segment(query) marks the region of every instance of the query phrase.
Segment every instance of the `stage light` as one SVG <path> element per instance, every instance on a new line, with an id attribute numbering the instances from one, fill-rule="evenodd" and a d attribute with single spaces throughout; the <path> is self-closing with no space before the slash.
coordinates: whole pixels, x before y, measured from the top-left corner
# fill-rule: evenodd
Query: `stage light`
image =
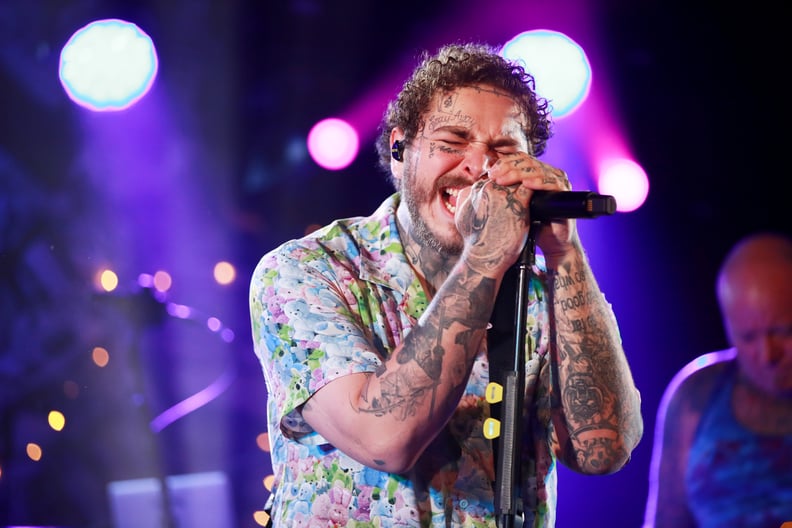
<path id="1" fill-rule="evenodd" d="M 254 520 L 258 525 L 263 527 L 269 525 L 270 516 L 267 512 L 263 510 L 259 510 L 254 512 L 253 516 Z"/>
<path id="2" fill-rule="evenodd" d="M 262 482 L 264 486 L 268 491 L 272 491 L 274 487 L 274 475 L 267 475 L 263 480 Z"/>
<path id="3" fill-rule="evenodd" d="M 158 68 L 156 52 L 151 39 L 135 24 L 117 19 L 106 19 L 93 22 L 76 31 L 63 48 L 60 56 L 59 73 L 60 81 L 68 96 L 77 104 L 95 111 L 117 111 L 130 107 L 145 95 L 153 84 Z"/>
<path id="4" fill-rule="evenodd" d="M 209 330 L 213 332 L 219 332 L 222 328 L 222 322 L 218 318 L 214 317 L 209 317 L 206 323 Z"/>
<path id="5" fill-rule="evenodd" d="M 308 151 L 315 162 L 324 168 L 331 170 L 340 170 L 352 163 L 358 153 L 359 143 L 358 133 L 350 124 L 343 120 L 335 118 L 329 118 L 319 122 L 310 130 L 307 140 Z"/>
<path id="6" fill-rule="evenodd" d="M 98 366 L 104 368 L 109 362 L 109 352 L 103 347 L 98 346 L 93 348 L 92 353 L 92 361 Z"/>
<path id="7" fill-rule="evenodd" d="M 40 461 L 42 457 L 43 453 L 41 446 L 32 442 L 26 443 L 26 452 L 29 458 L 34 461 Z"/>
<path id="8" fill-rule="evenodd" d="M 218 284 L 223 285 L 231 284 L 236 279 L 236 270 L 232 263 L 221 261 L 216 264 L 213 271 L 214 278 Z"/>
<path id="9" fill-rule="evenodd" d="M 591 69 L 587 56 L 580 46 L 567 36 L 559 32 L 548 30 L 534 30 L 521 33 L 506 43 L 500 52 L 503 57 L 521 64 L 535 78 L 537 94 L 551 102 L 553 119 L 560 119 L 573 113 L 585 100 L 589 94 L 591 82 Z"/>
<path id="10" fill-rule="evenodd" d="M 270 447 L 269 436 L 267 432 L 263 432 L 256 436 L 256 443 L 259 448 L 263 451 L 268 452 L 270 451 Z"/>
<path id="11" fill-rule="evenodd" d="M 51 410 L 48 415 L 48 423 L 53 430 L 57 431 L 61 431 L 65 426 L 66 420 L 64 415 L 59 411 L 55 410 Z"/>
<path id="12" fill-rule="evenodd" d="M 160 292 L 167 292 L 171 288 L 172 284 L 172 278 L 168 272 L 160 270 L 161 271 L 156 271 L 153 277 L 153 285 L 156 290 Z"/>
<path id="13" fill-rule="evenodd" d="M 111 292 L 115 290 L 119 284 L 119 280 L 117 274 L 111 270 L 106 269 L 99 272 L 98 278 L 98 282 L 99 286 L 103 291 L 107 292 Z"/>
<path id="14" fill-rule="evenodd" d="M 629 159 L 622 158 L 620 159 L 607 159 L 600 164 L 598 178 L 598 189 L 600 193 L 614 196 L 618 212 L 628 212 L 633 211 L 640 207 L 645 201 L 649 191 L 649 182 L 646 173 L 639 164 Z"/>

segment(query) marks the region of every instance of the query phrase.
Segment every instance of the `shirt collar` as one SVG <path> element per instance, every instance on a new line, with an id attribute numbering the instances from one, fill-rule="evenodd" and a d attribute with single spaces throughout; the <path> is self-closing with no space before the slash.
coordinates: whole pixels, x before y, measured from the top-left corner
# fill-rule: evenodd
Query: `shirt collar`
<path id="1" fill-rule="evenodd" d="M 399 193 L 394 193 L 383 202 L 372 215 L 361 220 L 358 224 L 361 245 L 360 260 L 360 279 L 379 284 L 404 294 L 400 305 L 411 316 L 418 319 L 428 305 L 428 298 L 415 272 L 408 262 L 404 251 L 404 247 L 399 235 L 396 213 L 400 200 Z"/>

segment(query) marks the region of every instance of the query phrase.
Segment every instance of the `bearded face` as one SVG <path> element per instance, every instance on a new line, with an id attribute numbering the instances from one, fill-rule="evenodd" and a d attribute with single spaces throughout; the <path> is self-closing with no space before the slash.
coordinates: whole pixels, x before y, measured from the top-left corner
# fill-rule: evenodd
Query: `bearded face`
<path id="1" fill-rule="evenodd" d="M 409 144 L 401 166 L 400 193 L 409 214 L 409 225 L 405 226 L 414 240 L 424 248 L 434 250 L 445 256 L 459 256 L 463 248 L 463 240 L 454 223 L 458 193 L 486 175 L 488 164 L 502 155 L 529 150 L 524 131 L 524 119 L 516 102 L 508 95 L 488 86 L 459 87 L 451 92 L 437 94 L 424 117 L 424 127 Z"/>

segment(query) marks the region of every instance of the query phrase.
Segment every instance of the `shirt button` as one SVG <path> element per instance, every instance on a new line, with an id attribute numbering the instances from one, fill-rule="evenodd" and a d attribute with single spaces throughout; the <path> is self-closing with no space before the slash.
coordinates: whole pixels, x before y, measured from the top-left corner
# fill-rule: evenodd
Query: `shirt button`
<path id="1" fill-rule="evenodd" d="M 459 504 L 462 509 L 467 508 L 469 503 L 468 502 L 466 499 L 462 499 Z"/>

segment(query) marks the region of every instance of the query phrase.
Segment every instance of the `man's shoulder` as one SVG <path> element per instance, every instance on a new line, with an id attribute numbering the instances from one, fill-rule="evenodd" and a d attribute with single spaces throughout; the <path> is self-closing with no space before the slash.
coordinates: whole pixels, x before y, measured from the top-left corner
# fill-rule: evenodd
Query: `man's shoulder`
<path id="1" fill-rule="evenodd" d="M 716 382 L 725 370 L 736 359 L 736 350 L 732 348 L 699 355 L 677 372 L 667 388 L 667 399 L 672 401 L 697 402 L 706 402 Z"/>
<path id="2" fill-rule="evenodd" d="M 394 195 L 386 199 L 370 216 L 353 216 L 337 219 L 301 237 L 288 240 L 267 252 L 260 260 L 256 267 L 256 273 L 260 274 L 264 270 L 284 269 L 290 266 L 327 268 L 319 271 L 326 271 L 336 266 L 358 268 L 363 260 L 377 260 L 394 251 L 399 247 L 398 234 L 395 228 L 395 207 L 398 202 Z"/>
<path id="3" fill-rule="evenodd" d="M 715 377 L 727 367 L 730 363 L 736 359 L 736 349 L 730 348 L 700 355 L 688 363 L 676 375 L 685 380 L 701 381 Z"/>

